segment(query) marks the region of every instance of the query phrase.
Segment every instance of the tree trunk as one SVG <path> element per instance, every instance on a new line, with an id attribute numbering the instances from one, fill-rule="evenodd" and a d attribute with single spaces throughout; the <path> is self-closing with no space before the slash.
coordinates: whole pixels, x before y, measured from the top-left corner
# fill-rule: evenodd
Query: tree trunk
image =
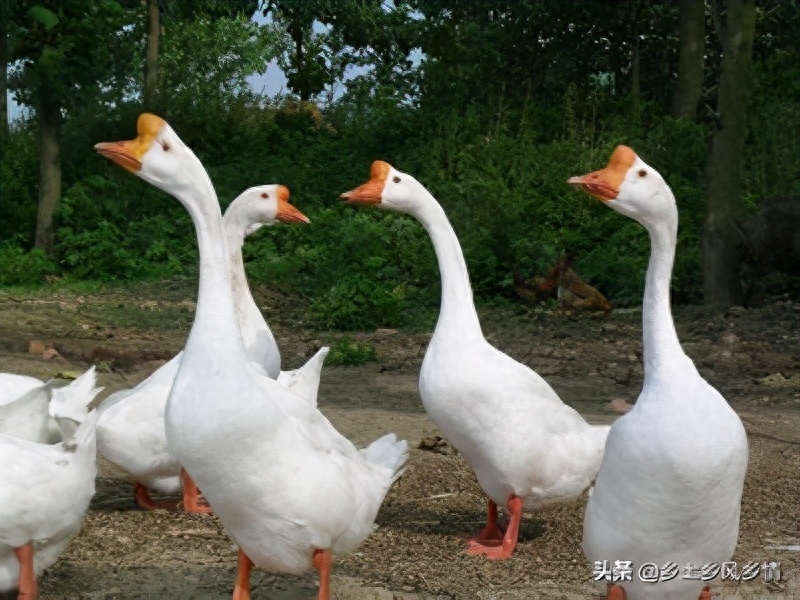
<path id="1" fill-rule="evenodd" d="M 0 140 L 8 134 L 8 107 L 7 100 L 8 80 L 7 76 L 8 58 L 8 32 L 9 8 L 7 0 L 0 0 Z"/>
<path id="2" fill-rule="evenodd" d="M 39 101 L 36 112 L 39 128 L 39 144 L 40 166 L 38 212 L 35 239 L 35 247 L 43 249 L 46 253 L 52 255 L 53 247 L 53 216 L 57 208 L 61 194 L 60 132 L 61 124 L 61 109 L 51 96 L 50 91 L 42 87 L 39 91 Z"/>
<path id="3" fill-rule="evenodd" d="M 641 20 L 641 15 L 643 8 L 643 2 L 637 2 L 634 12 L 632 22 L 633 54 L 631 58 L 632 63 L 631 70 L 631 96 L 633 100 L 634 109 L 638 117 L 639 111 L 641 87 L 641 66 L 639 25 Z"/>
<path id="4" fill-rule="evenodd" d="M 290 35 L 295 45 L 295 56 L 298 72 L 302 73 L 305 67 L 304 36 L 304 29 L 302 25 L 294 23 L 289 28 Z M 308 102 L 311 97 L 310 89 L 305 80 L 299 79 L 300 86 L 299 93 L 301 102 Z"/>
<path id="5" fill-rule="evenodd" d="M 634 108 L 637 114 L 639 110 L 641 86 L 640 81 L 641 77 L 640 70 L 640 43 L 637 35 L 634 42 L 632 61 L 631 80 L 631 96 L 633 100 Z"/>
<path id="6" fill-rule="evenodd" d="M 723 307 L 741 303 L 743 291 L 739 276 L 740 258 L 740 240 L 734 221 L 734 213 L 741 201 L 742 189 L 742 157 L 746 131 L 753 43 L 755 32 L 755 0 L 728 0 L 724 25 L 720 13 L 719 0 L 712 0 L 712 6 L 723 51 L 717 103 L 720 125 L 713 135 L 708 167 L 708 197 L 706 217 L 702 240 L 702 263 L 704 298 L 706 304 Z"/>
<path id="7" fill-rule="evenodd" d="M 143 95 L 144 105 L 146 109 L 151 109 L 157 92 L 158 78 L 158 59 L 159 53 L 158 49 L 160 34 L 160 16 L 158 0 L 146 0 L 147 8 L 147 37 L 145 71 L 145 77 Z"/>
<path id="8" fill-rule="evenodd" d="M 705 10 L 705 3 L 699 0 L 680 0 L 679 15 L 679 60 L 676 90 L 673 103 L 673 117 L 695 120 L 698 104 L 701 96 L 704 70 Z"/>

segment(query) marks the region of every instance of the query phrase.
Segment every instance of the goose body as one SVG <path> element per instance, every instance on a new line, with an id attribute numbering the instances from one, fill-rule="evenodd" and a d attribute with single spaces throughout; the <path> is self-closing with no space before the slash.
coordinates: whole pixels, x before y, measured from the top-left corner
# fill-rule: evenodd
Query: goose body
<path id="1" fill-rule="evenodd" d="M 328 549 L 334 554 L 351 552 L 368 536 L 385 494 L 399 473 L 405 458 L 405 444 L 399 444 L 391 433 L 361 452 L 339 434 L 316 408 L 276 382 L 264 377 L 251 363 L 220 363 L 238 375 L 236 383 L 205 380 L 210 389 L 228 388 L 229 397 L 263 397 L 270 401 L 260 404 L 259 418 L 247 417 L 247 406 L 227 407 L 224 420 L 214 411 L 193 410 L 190 415 L 182 414 L 179 426 L 171 428 L 171 403 L 167 409 L 168 437 L 186 452 L 181 459 L 226 528 L 252 563 L 269 571 L 301 575 L 313 567 L 314 550 Z M 232 462 L 219 469 L 219 456 L 210 451 L 214 439 L 201 434 L 214 414 L 217 420 L 215 433 L 235 443 L 235 456 L 259 457 L 256 475 L 250 474 L 252 483 L 244 480 L 246 467 Z M 198 392 L 192 381 L 178 379 L 171 398 L 187 397 Z"/>
<path id="2" fill-rule="evenodd" d="M 678 214 L 673 194 L 660 175 L 625 146 L 617 147 L 606 169 L 570 179 L 571 184 L 585 190 L 619 212 L 640 222 L 648 231 L 651 242 L 651 255 L 647 273 L 643 307 L 644 384 L 641 394 L 631 410 L 615 422 L 608 437 L 605 453 L 584 518 L 583 550 L 590 561 L 632 560 L 635 570 L 647 561 L 662 566 L 672 561 L 682 569 L 690 562 L 697 567 L 731 560 L 737 542 L 741 499 L 748 458 L 748 446 L 743 423 L 718 391 L 701 377 L 691 360 L 683 352 L 674 327 L 669 300 L 669 286 L 677 239 Z M 698 597 L 705 583 L 680 576 L 656 583 L 643 582 L 635 576 L 623 584 L 629 600 L 674 600 Z"/>
<path id="3" fill-rule="evenodd" d="M 448 335 L 437 327 L 424 359 L 420 373 L 419 390 L 426 412 L 449 442 L 460 451 L 474 472 L 480 486 L 490 499 L 502 507 L 512 495 L 523 499 L 527 511 L 549 503 L 576 498 L 590 486 L 600 465 L 608 427 L 591 427 L 574 409 L 563 403 L 555 392 L 537 373 L 493 347 L 481 335 L 467 342 L 457 330 Z M 458 346 L 453 343 L 454 338 L 461 338 Z"/>
<path id="4" fill-rule="evenodd" d="M 134 481 L 148 489 L 164 493 L 177 493 L 181 488 L 180 472 L 181 466 L 168 448 L 164 431 L 164 410 L 167 399 L 182 358 L 182 351 L 133 388 L 122 390 L 111 395 L 103 401 L 99 408 L 97 435 L 98 450 L 102 456 L 124 470 Z M 141 490 L 137 488 L 137 500 L 147 507 L 147 498 L 140 498 Z"/>
<path id="5" fill-rule="evenodd" d="M 80 528 L 94 490 L 96 470 L 96 446 L 95 441 L 96 411 L 87 412 L 87 406 L 100 390 L 96 388 L 93 368 L 76 380 L 82 389 L 81 397 L 85 404 L 81 405 L 63 397 L 54 397 L 49 410 L 61 427 L 62 441 L 54 444 L 40 443 L 0 434 L 0 592 L 19 587 L 22 598 L 36 598 L 36 576 L 54 562 Z"/>
<path id="6" fill-rule="evenodd" d="M 106 399 L 101 406 L 97 434 L 99 451 L 106 458 L 121 468 L 136 482 L 136 499 L 145 509 L 163 506 L 149 498 L 148 489 L 166 493 L 177 493 L 182 488 L 181 465 L 167 445 L 164 423 L 164 413 L 168 397 L 183 356 L 181 352 L 134 388 L 117 392 Z M 261 196 L 273 186 L 252 187 L 238 196 L 228 208 L 223 219 L 225 232 L 229 243 L 236 311 L 248 358 L 260 366 L 271 377 L 281 377 L 283 381 L 293 381 L 302 396 L 316 397 L 322 365 L 327 349 L 304 368 L 287 372 L 280 372 L 280 353 L 272 333 L 253 299 L 246 278 L 241 249 L 245 236 L 257 230 L 261 225 L 274 223 L 274 214 L 269 211 L 271 205 Z"/>
<path id="7" fill-rule="evenodd" d="M 266 375 L 263 369 L 248 359 L 237 319 L 229 256 L 219 206 L 210 180 L 195 156 L 164 121 L 147 113 L 139 118 L 137 140 L 96 145 L 97 151 L 177 198 L 190 213 L 197 233 L 200 256 L 200 282 L 196 315 L 166 407 L 165 424 L 169 447 L 201 489 L 225 527 L 240 546 L 239 572 L 233 596 L 238 600 L 249 600 L 249 570 L 253 564 L 272 571 L 299 573 L 316 566 L 321 576 L 319 599 L 329 600 L 330 555 L 354 549 L 371 531 L 375 517 L 388 488 L 400 474 L 407 455 L 407 445 L 389 434 L 360 451 L 341 435 L 314 406 Z M 276 220 L 308 221 L 303 215 L 288 203 L 288 189 L 274 185 L 268 200 L 276 204 Z"/>
<path id="8" fill-rule="evenodd" d="M 25 393 L 37 387 L 44 385 L 44 382 L 34 377 L 10 373 L 0 373 L 0 407 L 1 407 L 13 401 Z"/>
<path id="9" fill-rule="evenodd" d="M 473 300 L 466 264 L 457 238 L 441 206 L 417 180 L 381 161 L 372 164 L 371 180 L 342 196 L 350 202 L 374 205 L 409 214 L 417 219 L 429 233 L 436 253 L 442 280 L 442 296 L 440 314 L 420 370 L 419 391 L 427 414 L 452 445 L 459 450 L 475 473 L 481 487 L 490 499 L 487 527 L 472 541 L 470 552 L 494 558 L 506 558 L 513 552 L 523 508 L 529 510 L 546 503 L 577 497 L 590 485 L 599 467 L 608 430 L 608 426 L 591 426 L 573 409 L 562 402 L 554 390 L 534 371 L 491 346 L 483 335 Z M 496 523 L 497 505 L 508 506 L 511 521 L 504 533 Z"/>

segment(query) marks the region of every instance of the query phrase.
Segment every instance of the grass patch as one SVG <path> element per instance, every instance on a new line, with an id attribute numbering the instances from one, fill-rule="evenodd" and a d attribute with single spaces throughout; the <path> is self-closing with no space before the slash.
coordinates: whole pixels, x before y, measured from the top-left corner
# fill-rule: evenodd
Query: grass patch
<path id="1" fill-rule="evenodd" d="M 345 336 L 332 345 L 330 352 L 326 360 L 327 364 L 334 365 L 342 365 L 355 366 L 370 362 L 377 361 L 377 354 L 374 346 L 370 341 L 356 340 L 352 340 L 349 336 Z"/>

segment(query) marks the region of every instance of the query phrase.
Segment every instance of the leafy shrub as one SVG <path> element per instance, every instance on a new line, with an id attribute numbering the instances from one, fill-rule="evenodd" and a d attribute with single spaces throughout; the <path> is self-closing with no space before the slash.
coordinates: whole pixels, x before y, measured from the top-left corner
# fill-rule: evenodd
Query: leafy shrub
<path id="1" fill-rule="evenodd" d="M 404 293 L 402 285 L 393 286 L 390 282 L 377 281 L 367 272 L 354 273 L 334 284 L 326 296 L 319 297 L 311 304 L 311 316 L 319 324 L 327 328 L 351 331 L 373 329 L 380 327 L 395 327 L 402 324 L 402 308 Z"/>
<path id="2" fill-rule="evenodd" d="M 168 198 L 160 198 L 147 213 L 147 207 L 134 206 L 130 199 L 130 190 L 123 191 L 115 179 L 106 179 L 92 176 L 78 182 L 68 189 L 56 215 L 58 224 L 56 250 L 65 269 L 78 278 L 105 280 L 130 280 L 165 277 L 182 273 L 186 265 L 196 262 L 196 242 L 191 222 L 184 210 L 177 214 Z M 162 194 L 156 190 L 145 189 L 145 199 L 155 198 Z M 121 214 L 130 214 L 130 219 L 120 218 Z M 167 209 L 157 213 L 159 207 Z M 148 203 L 139 201 L 137 205 Z"/>
<path id="3" fill-rule="evenodd" d="M 12 236 L 16 236 L 17 245 L 29 249 L 33 244 L 37 211 L 38 162 L 36 132 L 34 127 L 18 124 L 4 137 L 0 136 L 0 191 L 0 240 L 8 241 Z"/>
<path id="4" fill-rule="evenodd" d="M 162 97 L 171 124 L 207 167 L 223 206 L 250 184 L 281 183 L 291 188 L 293 201 L 312 221 L 310 225 L 266 228 L 248 240 L 243 248 L 248 278 L 304 299 L 314 326 L 350 330 L 397 326 L 427 329 L 439 305 L 440 281 L 436 259 L 427 232 L 412 218 L 383 211 L 340 207 L 338 194 L 365 181 L 372 160 L 383 159 L 420 180 L 441 202 L 461 242 L 478 302 L 512 298 L 514 276 L 544 275 L 559 259 L 571 257 L 579 274 L 618 305 L 640 303 L 650 243 L 642 227 L 565 185 L 567 177 L 603 167 L 616 144 L 629 144 L 665 176 L 677 199 L 681 223 L 672 285 L 676 301 L 693 302 L 701 298 L 700 240 L 705 214 L 705 174 L 709 126 L 667 116 L 664 104 L 643 96 L 637 107 L 605 81 L 587 96 L 579 82 L 564 92 L 564 103 L 492 95 L 476 98 L 468 86 L 456 103 L 449 91 L 447 101 L 398 102 L 396 95 L 371 85 L 351 91 L 322 111 L 285 99 L 265 99 L 236 84 L 234 92 L 195 93 L 203 81 L 197 80 L 194 88 Z M 95 141 L 130 138 L 140 106 L 134 102 L 122 102 L 97 114 L 69 113 L 63 128 L 64 195 L 56 219 L 56 265 L 66 275 L 103 281 L 151 279 L 191 273 L 198 260 L 194 231 L 187 213 L 175 200 L 97 156 L 90 148 Z M 2 253 L 3 263 L 16 265 L 2 277 L 39 279 L 56 268 L 39 254 L 28 253 L 35 232 L 38 160 L 34 127 L 23 124 L 13 131 L 0 162 L 0 239 L 18 236 Z M 756 94 L 747 150 L 743 158 L 744 203 L 754 209 L 770 195 L 799 189 L 797 139 L 798 113 L 783 94 Z M 771 78 L 792 90 L 798 85 L 780 65 L 754 74 L 759 90 L 777 89 Z M 792 55 L 769 54 L 778 64 L 791 64 Z"/>
<path id="5" fill-rule="evenodd" d="M 61 246 L 64 251 L 63 256 L 63 262 L 74 275 L 80 278 L 94 278 L 98 279 L 109 278 L 127 278 L 124 274 L 139 272 L 139 259 L 124 247 L 124 242 L 123 234 L 116 225 L 107 221 L 101 221 L 95 229 L 75 233 L 70 228 L 62 228 L 59 232 L 62 241 Z"/>
<path id="6" fill-rule="evenodd" d="M 326 362 L 331 365 L 346 365 L 355 366 L 377 360 L 376 350 L 373 344 L 367 341 L 352 340 L 349 336 L 345 336 L 333 345 L 327 358 Z"/>
<path id="7" fill-rule="evenodd" d="M 46 276 L 55 274 L 57 270 L 55 262 L 44 253 L 41 249 L 35 248 L 29 251 L 24 251 L 13 239 L 0 246 L 0 264 L 4 265 L 0 271 L 0 285 L 34 285 L 43 283 Z"/>
<path id="8" fill-rule="evenodd" d="M 576 263 L 576 268 L 583 278 L 608 297 L 614 305 L 636 305 L 641 303 L 649 252 L 647 248 L 648 239 L 646 231 L 638 224 L 618 215 L 614 215 L 620 220 L 620 228 L 606 240 L 581 257 Z"/>

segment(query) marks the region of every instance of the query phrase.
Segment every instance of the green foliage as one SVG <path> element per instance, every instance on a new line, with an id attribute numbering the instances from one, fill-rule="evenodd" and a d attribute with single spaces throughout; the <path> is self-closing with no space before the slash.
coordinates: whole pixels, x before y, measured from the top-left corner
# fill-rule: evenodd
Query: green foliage
<path id="1" fill-rule="evenodd" d="M 169 0 L 163 16 L 160 112 L 208 168 L 223 207 L 250 184 L 281 183 L 291 188 L 293 201 L 311 220 L 310 226 L 282 225 L 263 230 L 245 243 L 244 256 L 249 279 L 304 299 L 314 326 L 355 331 L 386 327 L 429 327 L 439 304 L 439 272 L 428 234 L 409 216 L 339 205 L 338 195 L 366 180 L 372 160 L 383 159 L 420 180 L 440 200 L 461 242 L 478 301 L 514 302 L 513 279 L 545 274 L 559 259 L 570 258 L 581 276 L 619 306 L 640 303 L 650 243 L 644 228 L 565 185 L 568 177 L 603 167 L 616 144 L 627 143 L 663 175 L 675 193 L 680 213 L 679 241 L 673 277 L 674 300 L 689 303 L 700 299 L 700 238 L 705 217 L 707 145 L 715 118 L 706 108 L 699 124 L 668 116 L 676 54 L 676 4 L 667 2 L 567 3 L 545 0 L 494 4 L 402 1 L 388 7 L 378 0 L 343 2 L 286 0 L 259 4 L 275 21 L 262 27 L 243 17 L 251 4 Z M 36 106 L 38 85 L 51 80 L 62 100 L 64 193 L 56 219 L 56 263 L 47 263 L 30 250 L 35 226 L 39 168 L 35 127 L 19 122 L 5 139 L 0 161 L 0 240 L 13 240 L 2 247 L 3 283 L 56 274 L 72 279 L 133 282 L 196 274 L 197 252 L 192 222 L 178 202 L 94 154 L 94 142 L 132 138 L 138 113 L 144 33 L 140 2 L 19 1 L 12 15 L 13 63 L 12 86 L 20 101 Z M 783 3 L 760 13 L 750 134 L 742 161 L 746 209 L 756 211 L 769 198 L 800 196 L 800 121 L 796 6 Z M 289 75 L 291 90 L 318 103 L 266 97 L 250 89 L 246 79 L 277 56 Z M 717 48 L 710 33 L 707 82 L 703 104 L 713 106 Z M 632 97 L 632 42 L 640 41 L 640 96 Z M 349 80 L 341 96 L 334 96 L 334 83 L 351 65 L 367 68 Z M 407 61 L 416 46 L 424 51 L 419 69 Z"/>
<path id="2" fill-rule="evenodd" d="M 267 0 L 261 4 L 263 16 L 270 16 L 281 34 L 278 64 L 287 78 L 288 87 L 304 101 L 316 98 L 332 103 L 337 85 L 351 66 L 370 66 L 370 72 L 359 75 L 360 82 L 375 87 L 391 82 L 401 86 L 413 69 L 407 58 L 414 45 L 415 28 L 406 2 L 385 3 L 381 0 Z"/>
<path id="3" fill-rule="evenodd" d="M 56 14 L 44 7 L 36 5 L 31 7 L 28 11 L 28 16 L 35 21 L 42 25 L 48 31 L 57 25 L 59 21 L 58 17 Z"/>
<path id="4" fill-rule="evenodd" d="M 168 34 L 164 36 L 159 61 L 162 95 L 161 104 L 186 114 L 198 111 L 206 115 L 223 112 L 221 108 L 238 96 L 251 93 L 246 79 L 250 74 L 264 71 L 268 63 L 277 53 L 277 35 L 270 27 L 260 27 L 246 16 L 228 17 L 214 19 L 201 15 L 188 22 L 167 21 L 165 25 Z"/>
<path id="5" fill-rule="evenodd" d="M 0 246 L 0 264 L 4 265 L 0 271 L 0 285 L 34 285 L 43 283 L 48 275 L 54 275 L 57 271 L 55 263 L 41 249 L 33 249 L 26 251 L 17 244 L 13 238 Z"/>
<path id="6" fill-rule="evenodd" d="M 372 329 L 382 326 L 397 326 L 401 324 L 401 310 L 404 297 L 402 285 L 390 288 L 391 284 L 375 281 L 366 271 L 351 275 L 333 285 L 326 296 L 318 298 L 311 306 L 311 316 L 319 324 L 329 329 L 352 330 Z"/>
<path id="7" fill-rule="evenodd" d="M 326 363 L 330 365 L 342 365 L 355 366 L 370 362 L 377 361 L 377 356 L 376 351 L 374 346 L 371 342 L 363 340 L 353 340 L 349 336 L 345 336 L 332 345 L 331 349 L 326 359 Z"/>
<path id="8" fill-rule="evenodd" d="M 135 46 L 132 38 L 134 31 L 126 27 L 130 13 L 117 0 L 19 0 L 11 3 L 9 28 L 11 69 L 9 86 L 18 101 L 34 108 L 44 102 L 54 102 L 58 107 L 81 110 L 91 103 L 96 109 L 105 101 L 119 101 L 127 88 L 121 68 L 130 63 Z"/>
<path id="9" fill-rule="evenodd" d="M 0 240 L 7 240 L 13 237 L 25 248 L 32 247 L 37 211 L 38 161 L 35 132 L 32 127 L 25 125 L 17 125 L 2 140 L 3 150 L 0 154 Z"/>
<path id="10" fill-rule="evenodd" d="M 78 278 L 121 280 L 164 277 L 181 273 L 190 260 L 197 256 L 193 246 L 194 238 L 190 220 L 184 213 L 169 219 L 169 214 L 146 214 L 138 218 L 124 218 L 128 214 L 124 191 L 117 186 L 116 181 L 97 177 L 90 177 L 69 187 L 60 206 L 57 220 L 59 224 L 57 253 L 65 269 Z M 147 188 L 148 196 L 158 198 L 159 192 Z"/>

